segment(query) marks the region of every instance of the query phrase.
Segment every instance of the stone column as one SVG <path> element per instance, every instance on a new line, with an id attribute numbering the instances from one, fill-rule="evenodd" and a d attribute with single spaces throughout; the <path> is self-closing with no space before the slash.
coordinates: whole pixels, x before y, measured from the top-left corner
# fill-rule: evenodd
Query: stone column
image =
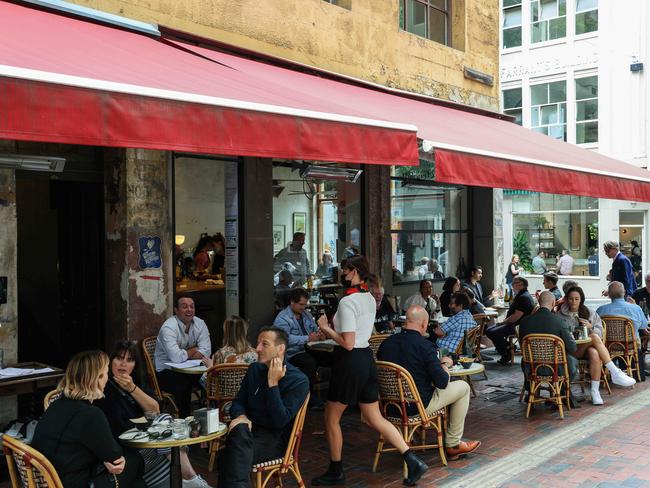
<path id="1" fill-rule="evenodd" d="M 392 293 L 392 279 L 391 231 L 390 196 L 390 166 L 366 165 L 364 169 L 365 175 L 363 197 L 365 201 L 364 218 L 364 237 L 365 253 L 369 261 L 371 272 L 381 277 L 387 293 Z"/>
<path id="2" fill-rule="evenodd" d="M 15 175 L 14 169 L 0 169 L 0 277 L 6 277 L 8 285 L 6 304 L 0 304 L 0 348 L 4 352 L 4 365 L 15 363 L 17 359 L 18 344 L 17 337 L 17 236 L 16 194 Z M 17 413 L 16 397 L 0 397 L 0 425 L 4 424 L 16 417 Z"/>
<path id="3" fill-rule="evenodd" d="M 172 312 L 174 276 L 173 250 L 174 242 L 171 214 L 171 199 L 170 156 L 168 152 L 136 149 L 106 150 L 105 155 L 106 250 L 107 342 L 108 348 L 116 340 L 127 338 L 137 340 L 150 335 L 156 335 L 162 323 Z"/>

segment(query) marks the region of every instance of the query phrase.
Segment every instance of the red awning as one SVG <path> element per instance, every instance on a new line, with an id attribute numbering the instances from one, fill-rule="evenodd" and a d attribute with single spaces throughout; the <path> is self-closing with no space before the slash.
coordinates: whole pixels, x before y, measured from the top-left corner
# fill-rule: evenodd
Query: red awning
<path id="1" fill-rule="evenodd" d="M 432 142 L 435 150 L 436 181 L 485 187 L 523 189 L 551 193 L 568 194 L 627 200 L 650 201 L 650 172 L 632 165 L 529 130 L 506 120 L 438 104 L 434 100 L 414 99 L 413 95 L 374 86 L 362 86 L 343 83 L 334 79 L 303 73 L 272 65 L 266 65 L 243 57 L 178 42 L 178 45 L 233 68 L 266 87 L 269 93 L 279 96 L 290 82 L 294 94 L 310 95 L 319 101 L 318 109 L 337 111 L 353 105 L 358 115 L 369 118 L 404 122 L 418 126 L 418 138 Z"/>
<path id="2" fill-rule="evenodd" d="M 272 91 L 245 73 L 187 52 L 161 39 L 24 6 L 0 1 L 0 138 L 61 143 L 158 149 L 217 154 L 401 165 L 418 163 L 416 128 L 405 124 L 365 117 L 351 105 L 346 107 L 333 102 L 329 109 L 312 95 L 293 91 L 296 81 L 289 77 L 283 90 Z"/>

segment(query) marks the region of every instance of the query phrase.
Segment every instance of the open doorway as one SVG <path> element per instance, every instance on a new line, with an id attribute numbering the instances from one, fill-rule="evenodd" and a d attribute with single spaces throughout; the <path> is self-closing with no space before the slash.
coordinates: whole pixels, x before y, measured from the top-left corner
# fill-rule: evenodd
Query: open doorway
<path id="1" fill-rule="evenodd" d="M 619 233 L 620 251 L 628 257 L 632 263 L 635 275 L 637 286 L 642 286 L 643 276 L 643 248 L 644 242 L 643 237 L 645 233 L 644 229 L 645 211 L 619 211 Z"/>
<path id="2" fill-rule="evenodd" d="M 81 350 L 105 348 L 104 301 L 103 186 L 101 181 L 66 181 L 51 179 L 47 174 L 35 172 L 16 172 L 18 264 L 18 361 L 37 361 L 64 368 L 70 357 Z"/>

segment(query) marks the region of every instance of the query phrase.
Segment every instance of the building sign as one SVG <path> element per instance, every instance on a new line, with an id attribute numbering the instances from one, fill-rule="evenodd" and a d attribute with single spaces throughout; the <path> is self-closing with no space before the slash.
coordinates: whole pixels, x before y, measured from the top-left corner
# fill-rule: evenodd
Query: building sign
<path id="1" fill-rule="evenodd" d="M 162 264 L 161 257 L 161 241 L 160 237 L 154 236 L 144 236 L 138 238 L 139 250 L 139 265 L 140 269 L 160 269 Z"/>

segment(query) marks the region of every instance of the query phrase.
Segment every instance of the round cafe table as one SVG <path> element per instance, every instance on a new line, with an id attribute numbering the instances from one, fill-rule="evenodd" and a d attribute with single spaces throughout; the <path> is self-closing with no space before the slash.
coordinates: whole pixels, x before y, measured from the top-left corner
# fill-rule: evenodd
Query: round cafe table
<path id="1" fill-rule="evenodd" d="M 470 387 L 473 396 L 475 397 L 476 395 L 471 378 L 472 375 L 484 373 L 485 369 L 483 364 L 474 362 L 469 369 L 465 369 L 459 364 L 452 367 L 449 372 L 451 378 L 459 378 L 467 382 Z"/>
<path id="2" fill-rule="evenodd" d="M 592 341 L 591 337 L 586 339 L 576 339 L 575 341 L 577 345 L 581 345 L 591 343 Z"/>
<path id="3" fill-rule="evenodd" d="M 224 436 L 227 432 L 227 425 L 220 423 L 219 430 L 213 433 L 196 437 L 189 437 L 181 439 L 175 439 L 171 437 L 161 440 L 150 440 L 146 439 L 138 440 L 134 440 L 128 439 L 128 434 L 137 432 L 137 429 L 131 429 L 120 435 L 120 441 L 123 445 L 136 448 L 149 448 L 153 449 L 162 448 L 171 448 L 170 479 L 170 488 L 182 488 L 182 480 L 180 462 L 180 447 L 207 442 Z M 169 429 L 173 429 L 170 423 Z"/>

